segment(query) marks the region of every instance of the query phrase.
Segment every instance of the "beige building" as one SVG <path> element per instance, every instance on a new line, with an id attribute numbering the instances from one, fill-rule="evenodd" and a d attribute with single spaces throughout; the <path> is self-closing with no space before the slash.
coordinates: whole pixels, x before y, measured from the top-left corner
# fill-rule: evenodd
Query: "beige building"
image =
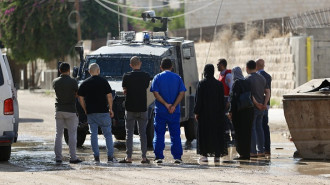
<path id="1" fill-rule="evenodd" d="M 286 16 L 293 16 L 300 13 L 312 10 L 321 9 L 330 7 L 330 0 L 223 0 L 223 1 L 218 22 L 218 25 L 234 23 L 244 22 L 256 20 L 285 17 Z M 185 17 L 185 25 L 187 29 L 214 26 L 219 10 L 222 0 L 210 0 L 206 1 L 198 0 L 186 0 L 185 8 L 185 12 L 189 12 L 205 6 L 205 8 L 199 10 Z"/>

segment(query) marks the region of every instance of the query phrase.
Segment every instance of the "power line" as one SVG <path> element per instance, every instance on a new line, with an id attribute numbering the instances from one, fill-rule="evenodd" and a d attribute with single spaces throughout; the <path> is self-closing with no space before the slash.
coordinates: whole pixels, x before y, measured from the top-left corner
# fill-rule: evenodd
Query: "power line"
<path id="1" fill-rule="evenodd" d="M 217 17 L 215 24 L 214 29 L 213 41 L 215 40 L 216 34 L 216 28 L 220 14 L 222 6 L 223 0 L 222 0 L 220 6 Z M 210 43 L 207 56 L 206 55 L 206 60 L 204 64 L 204 65 L 207 64 L 208 58 L 210 52 L 211 46 L 213 42 L 212 42 L 210 42 Z"/>
<path id="2" fill-rule="evenodd" d="M 124 14 L 109 7 L 102 3 L 98 0 L 95 0 L 96 2 L 102 6 L 110 11 L 118 14 L 125 17 L 131 18 L 137 20 L 144 20 L 141 18 L 137 17 L 126 14 Z M 218 1 L 216 0 L 215 0 L 203 6 L 198 8 L 185 13 L 169 17 L 167 18 L 172 19 L 180 17 L 194 13 L 211 5 L 216 2 Z M 101 0 L 103 1 L 105 0 Z M 221 4 L 222 6 L 222 3 Z"/>
<path id="3" fill-rule="evenodd" d="M 172 19 L 176 18 L 190 14 L 191 14 L 207 7 L 216 2 L 218 0 L 213 0 L 215 1 L 212 1 L 209 3 L 199 8 L 192 10 L 188 12 L 186 12 L 183 14 L 181 14 L 169 17 L 168 18 Z"/>
<path id="4" fill-rule="evenodd" d="M 155 9 L 162 8 L 170 6 L 170 4 L 162 5 L 153 6 L 149 7 L 150 6 L 146 7 L 133 6 L 121 4 L 113 2 L 110 0 L 102 0 L 103 2 L 111 4 L 117 6 L 129 8 L 134 9 Z M 196 0 L 192 2 L 190 1 L 191 2 L 186 2 L 183 0 L 182 1 L 172 2 L 174 4 L 186 4 L 202 2 L 207 2 L 210 0 Z"/>
<path id="5" fill-rule="evenodd" d="M 133 6 L 121 4 L 113 2 L 109 0 L 102 0 L 103 2 L 111 4 L 116 6 L 129 8 L 134 9 L 154 9 L 163 8 L 171 5 L 168 4 L 166 5 L 153 6 L 151 7 L 143 7 Z"/>
<path id="6" fill-rule="evenodd" d="M 120 15 L 126 17 L 131 18 L 137 20 L 144 20 L 141 18 L 137 18 L 139 17 L 132 16 L 125 14 L 122 13 L 118 11 L 114 10 L 111 8 L 102 3 L 98 0 L 95 0 L 98 4 L 102 6 L 112 12 Z"/>

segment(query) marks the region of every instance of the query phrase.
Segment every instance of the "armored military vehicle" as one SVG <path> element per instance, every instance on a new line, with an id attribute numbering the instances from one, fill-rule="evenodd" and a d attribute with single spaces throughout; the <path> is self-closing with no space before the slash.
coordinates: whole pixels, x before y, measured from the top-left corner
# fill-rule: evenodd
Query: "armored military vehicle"
<path id="1" fill-rule="evenodd" d="M 147 20 L 149 19 L 154 22 L 159 20 L 163 23 L 163 27 L 159 28 L 154 28 L 154 32 L 144 32 L 140 33 L 141 39 L 138 39 L 138 35 L 134 31 L 124 32 L 120 32 L 120 40 L 108 40 L 106 45 L 92 52 L 84 57 L 83 48 L 78 46 L 76 49 L 80 54 L 80 67 L 74 67 L 73 76 L 78 80 L 79 84 L 84 80 L 90 76 L 88 72 L 88 66 L 93 63 L 97 63 L 100 67 L 100 75 L 107 79 L 113 91 L 113 105 L 114 117 L 112 120 L 112 132 L 116 139 L 120 140 L 125 139 L 125 122 L 124 117 L 125 113 L 125 109 L 124 105 L 125 97 L 122 86 L 122 78 L 125 73 L 132 70 L 129 65 L 130 57 L 137 56 L 142 60 L 142 70 L 146 72 L 150 75 L 150 81 L 156 74 L 160 73 L 160 63 L 163 58 L 167 58 L 171 59 L 174 65 L 173 71 L 181 76 L 187 89 L 185 97 L 180 104 L 181 112 L 181 126 L 184 126 L 185 134 L 187 141 L 191 141 L 196 138 L 196 125 L 193 113 L 195 92 L 198 81 L 198 74 L 196 60 L 195 50 L 193 41 L 187 40 L 181 37 L 167 37 L 167 18 L 157 17 L 147 12 L 142 16 Z M 147 101 L 149 121 L 147 128 L 148 147 L 152 146 L 154 130 L 154 114 L 155 98 L 148 88 L 147 97 Z M 77 146 L 81 146 L 84 142 L 87 133 L 89 133 L 87 124 L 83 124 L 87 120 L 80 106 L 78 106 L 79 118 L 81 123 L 78 129 L 77 140 Z M 65 139 L 68 140 L 67 132 L 65 132 Z"/>

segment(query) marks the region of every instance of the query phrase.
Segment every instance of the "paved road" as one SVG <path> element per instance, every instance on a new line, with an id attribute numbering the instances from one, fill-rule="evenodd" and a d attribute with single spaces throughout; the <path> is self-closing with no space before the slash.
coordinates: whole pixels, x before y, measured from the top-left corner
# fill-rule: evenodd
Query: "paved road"
<path id="1" fill-rule="evenodd" d="M 286 125 L 282 109 L 270 109 L 270 124 L 272 132 L 272 155 L 270 160 L 264 158 L 247 161 L 236 161 L 232 159 L 237 155 L 234 147 L 229 147 L 229 156 L 221 158 L 221 162 L 216 164 L 210 159 L 209 163 L 201 164 L 197 163 L 196 146 L 196 141 L 191 149 L 185 149 L 183 159 L 185 164 L 177 165 L 173 164 L 169 149 L 169 139 L 166 140 L 165 163 L 161 165 L 152 164 L 146 165 L 140 165 L 139 139 L 135 136 L 134 145 L 133 164 L 127 165 L 106 163 L 105 142 L 100 135 L 101 157 L 101 164 L 94 164 L 90 142 L 88 135 L 83 148 L 78 149 L 78 156 L 85 161 L 76 165 L 68 163 L 68 147 L 63 143 L 64 164 L 60 165 L 54 164 L 53 142 L 55 133 L 54 114 L 54 96 L 26 91 L 19 91 L 18 95 L 20 106 L 20 123 L 18 143 L 13 145 L 12 157 L 9 162 L 0 163 L 0 184 L 101 184 L 221 184 L 243 183 L 248 184 L 329 184 L 330 176 L 330 163 L 321 161 L 308 161 L 291 158 L 296 147 L 288 140 L 289 134 Z M 115 153 L 117 158 L 125 157 L 124 145 L 118 141 Z M 146 156 L 153 160 L 153 154 L 150 150 Z M 182 134 L 183 144 L 185 141 L 184 133 Z"/>

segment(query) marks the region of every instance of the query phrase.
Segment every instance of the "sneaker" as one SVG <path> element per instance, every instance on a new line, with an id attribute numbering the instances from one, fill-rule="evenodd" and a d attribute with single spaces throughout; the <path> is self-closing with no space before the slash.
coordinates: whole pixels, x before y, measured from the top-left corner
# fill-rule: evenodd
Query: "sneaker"
<path id="1" fill-rule="evenodd" d="M 163 163 L 163 159 L 159 159 L 157 158 L 153 161 L 158 164 L 159 164 Z"/>
<path id="2" fill-rule="evenodd" d="M 113 162 L 114 163 L 118 162 L 116 158 L 114 157 L 112 157 L 108 156 L 108 162 Z"/>
<path id="3" fill-rule="evenodd" d="M 99 156 L 94 156 L 94 161 L 99 163 L 100 161 L 100 160 Z"/>
<path id="4" fill-rule="evenodd" d="M 220 157 L 214 157 L 214 162 L 220 162 Z"/>
<path id="5" fill-rule="evenodd" d="M 202 156 L 199 158 L 199 162 L 208 162 L 208 158 L 206 156 Z"/>
<path id="6" fill-rule="evenodd" d="M 175 159 L 174 162 L 175 164 L 179 164 L 183 163 L 182 159 Z"/>
<path id="7" fill-rule="evenodd" d="M 73 164 L 77 164 L 82 162 L 82 160 L 81 160 L 77 158 L 78 159 L 68 161 Z"/>

